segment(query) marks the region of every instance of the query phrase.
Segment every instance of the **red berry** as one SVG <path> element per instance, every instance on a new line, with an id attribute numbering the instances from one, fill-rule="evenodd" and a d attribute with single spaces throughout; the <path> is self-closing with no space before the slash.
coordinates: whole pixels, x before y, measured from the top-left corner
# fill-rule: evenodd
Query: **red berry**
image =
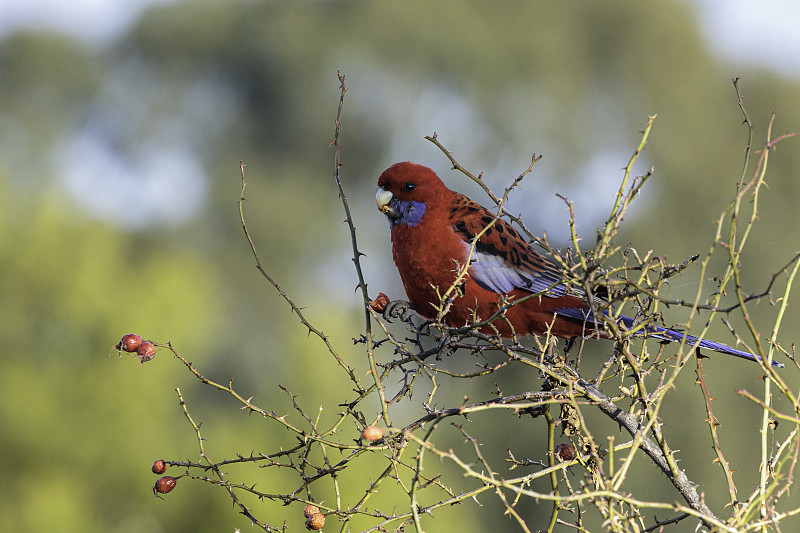
<path id="1" fill-rule="evenodd" d="M 306 524 L 306 528 L 310 530 L 320 530 L 324 527 L 325 523 L 325 515 L 320 513 L 316 513 L 307 518 Z"/>
<path id="2" fill-rule="evenodd" d="M 168 464 L 164 460 L 160 459 L 152 463 L 152 472 L 159 475 L 164 473 L 168 469 Z"/>
<path id="3" fill-rule="evenodd" d="M 130 333 L 123 336 L 118 346 L 121 349 L 127 352 L 131 353 L 136 352 L 139 348 L 143 341 L 142 337 L 137 334 Z"/>
<path id="4" fill-rule="evenodd" d="M 363 430 L 362 434 L 362 438 L 370 442 L 380 440 L 383 436 L 384 431 L 380 428 L 375 426 L 368 426 Z"/>
<path id="5" fill-rule="evenodd" d="M 142 342 L 137 351 L 137 357 L 139 357 L 142 364 L 154 358 L 156 354 L 156 350 L 154 345 L 149 341 Z"/>
<path id="6" fill-rule="evenodd" d="M 177 478 L 170 476 L 163 476 L 157 480 L 153 489 L 154 493 L 158 493 L 165 494 L 170 492 L 176 487 Z"/>
<path id="7" fill-rule="evenodd" d="M 387 305 L 390 301 L 390 298 L 386 294 L 379 292 L 375 300 L 371 301 L 369 305 L 374 310 L 379 313 L 383 313 Z"/>
<path id="8" fill-rule="evenodd" d="M 554 450 L 554 454 L 562 461 L 569 461 L 573 459 L 575 455 L 574 447 L 568 442 L 561 442 L 555 446 Z"/>
<path id="9" fill-rule="evenodd" d="M 307 504 L 304 509 L 304 516 L 309 519 L 312 515 L 321 513 L 318 507 L 312 504 Z"/>

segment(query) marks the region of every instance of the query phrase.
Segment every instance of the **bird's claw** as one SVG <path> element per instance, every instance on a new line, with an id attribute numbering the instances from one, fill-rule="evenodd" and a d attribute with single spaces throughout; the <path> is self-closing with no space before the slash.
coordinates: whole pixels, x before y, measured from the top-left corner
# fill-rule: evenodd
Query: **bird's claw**
<path id="1" fill-rule="evenodd" d="M 390 323 L 398 320 L 405 321 L 407 320 L 412 309 L 412 305 L 410 302 L 403 300 L 395 300 L 388 303 L 385 308 L 382 315 L 385 320 Z"/>

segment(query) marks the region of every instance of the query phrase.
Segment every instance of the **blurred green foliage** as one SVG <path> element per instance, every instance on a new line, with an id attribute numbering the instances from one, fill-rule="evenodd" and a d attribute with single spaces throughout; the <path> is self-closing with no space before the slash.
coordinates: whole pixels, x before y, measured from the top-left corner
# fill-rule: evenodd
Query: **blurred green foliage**
<path id="1" fill-rule="evenodd" d="M 690 10 L 682 3 L 510 4 L 504 8 L 486 2 L 184 2 L 149 9 L 129 32 L 97 49 L 55 34 L 19 32 L 0 41 L 0 192 L 5 200 L 0 216 L 0 336 L 3 340 L 0 415 L 0 529 L 4 531 L 229 531 L 249 524 L 233 512 L 225 492 L 185 480 L 162 502 L 150 498 L 152 460 L 197 458 L 197 443 L 172 389 L 180 386 L 215 458 L 278 448 L 284 438 L 263 421 L 239 413 L 229 399 L 206 389 L 164 353 L 145 366 L 108 350 L 125 333 L 134 331 L 160 342 L 172 341 L 177 350 L 217 380 L 233 379 L 241 393 L 267 408 L 289 412 L 292 406 L 277 384 L 288 386 L 311 413 L 322 404 L 332 411 L 350 391 L 318 340 L 308 336 L 288 307 L 257 273 L 238 219 L 239 159 L 248 165 L 247 221 L 267 269 L 361 373 L 366 369 L 362 354 L 351 344 L 363 326 L 348 236 L 333 179 L 332 133 L 338 93 L 337 68 L 347 75 L 343 174 L 371 290 L 403 296 L 389 253 L 388 232 L 373 203 L 375 179 L 392 161 L 409 158 L 435 167 L 451 187 L 480 198 L 423 136 L 434 132 L 472 171 L 486 170 L 486 181 L 498 191 L 526 166 L 533 152 L 544 155 L 511 204 L 535 230 L 564 239 L 567 217 L 555 191 L 574 199 L 586 240 L 611 206 L 613 191 L 648 115 L 659 113 L 645 157 L 656 173 L 621 235 L 634 246 L 678 261 L 707 249 L 718 214 L 732 197 L 747 137 L 729 78 L 740 75 L 759 145 L 773 105 L 779 132 L 800 126 L 797 84 L 764 71 L 732 72 L 705 51 Z M 794 214 L 800 194 L 798 153 L 791 139 L 771 159 L 767 191 L 743 271 L 756 293 L 800 245 Z M 759 373 L 755 367 L 714 358 L 707 363 L 724 437 L 742 443 L 728 452 L 744 488 L 755 480 L 758 410 L 734 394 L 735 388 L 757 386 Z M 697 397 L 676 397 L 664 418 L 684 451 L 682 466 L 698 481 L 717 475 L 704 425 L 677 423 L 702 405 Z M 171 175 L 155 173 L 155 189 L 137 181 L 137 164 L 154 148 L 189 156 L 203 171 L 182 182 L 187 189 L 158 189 Z M 493 454 L 541 448 L 545 436 L 509 417 L 499 416 L 471 429 L 487 440 L 502 438 Z M 454 524 L 470 524 L 468 530 L 516 530 L 511 520 L 499 520 L 495 503 L 458 507 L 427 523 L 431 531 L 452 531 Z M 76 171 L 97 189 L 75 189 L 69 164 L 94 156 L 71 141 L 82 135 L 131 171 L 132 182 L 112 173 Z M 489 382 L 444 382 L 454 403 L 487 397 L 498 379 L 506 392 L 537 388 L 531 377 L 508 372 Z M 300 509 L 255 503 L 256 512 L 272 524 L 301 528 Z M 238 472 L 246 482 L 278 487 L 294 481 L 251 470 Z M 660 491 L 653 468 L 644 461 L 630 483 Z M 674 283 L 674 297 L 691 297 L 696 283 L 691 275 Z M 421 415 L 422 390 L 402 408 L 409 421 Z M 766 301 L 754 309 L 766 335 L 772 324 Z M 799 316 L 794 310 L 784 323 L 785 344 L 790 344 Z M 173 217 L 197 191 L 205 191 L 186 217 Z M 367 462 L 342 480 L 372 476 Z M 710 485 L 703 488 L 710 503 L 725 501 Z M 531 505 L 520 511 L 532 517 L 544 510 Z M 474 360 L 444 362 L 470 368 Z"/>

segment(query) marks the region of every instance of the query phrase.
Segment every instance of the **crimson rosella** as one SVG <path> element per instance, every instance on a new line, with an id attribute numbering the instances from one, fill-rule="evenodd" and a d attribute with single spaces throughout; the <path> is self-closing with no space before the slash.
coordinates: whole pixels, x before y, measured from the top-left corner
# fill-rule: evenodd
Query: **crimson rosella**
<path id="1" fill-rule="evenodd" d="M 497 333 L 504 337 L 546 333 L 567 339 L 591 335 L 608 338 L 594 313 L 605 312 L 605 301 L 596 295 L 588 297 L 584 291 L 564 282 L 565 276 L 561 268 L 538 252 L 509 224 L 469 198 L 448 188 L 429 167 L 403 161 L 390 167 L 379 177 L 376 198 L 378 208 L 390 221 L 393 257 L 409 300 L 421 317 L 435 319 L 444 294 L 454 283 L 460 269 L 471 259 L 458 291 L 450 292 L 443 321 L 454 328 L 492 317 L 504 303 L 529 298 L 507 308 L 503 316 L 480 328 L 483 333 Z M 668 341 L 685 341 L 690 344 L 754 361 L 760 357 L 710 340 L 703 340 L 671 329 L 648 325 L 645 329 L 651 337 Z M 627 317 L 617 317 L 626 328 L 634 328 L 637 322 Z M 478 239 L 470 257 L 471 242 L 485 229 Z M 773 366 L 784 366 L 774 361 Z"/>

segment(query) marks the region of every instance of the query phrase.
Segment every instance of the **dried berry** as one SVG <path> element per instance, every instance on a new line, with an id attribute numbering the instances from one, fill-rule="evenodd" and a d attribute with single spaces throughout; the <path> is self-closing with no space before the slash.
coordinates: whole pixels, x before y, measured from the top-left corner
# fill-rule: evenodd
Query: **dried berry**
<path id="1" fill-rule="evenodd" d="M 379 313 L 383 313 L 387 305 L 390 301 L 390 299 L 385 293 L 379 292 L 376 298 L 369 304 L 372 309 Z"/>
<path id="2" fill-rule="evenodd" d="M 562 461 L 569 461 L 573 459 L 575 455 L 574 447 L 568 442 L 561 442 L 555 446 L 554 450 L 554 454 Z"/>
<path id="3" fill-rule="evenodd" d="M 159 475 L 164 473 L 168 467 L 167 463 L 163 459 L 159 459 L 152 464 L 152 472 Z"/>
<path id="4" fill-rule="evenodd" d="M 123 336 L 121 340 L 117 346 L 117 348 L 125 351 L 131 353 L 137 352 L 139 348 L 143 341 L 142 337 L 137 334 L 130 333 Z"/>
<path id="5" fill-rule="evenodd" d="M 362 438 L 370 442 L 380 440 L 383 436 L 384 431 L 380 428 L 375 426 L 368 426 L 363 430 L 362 434 Z"/>
<path id="6" fill-rule="evenodd" d="M 170 476 L 163 476 L 157 480 L 153 489 L 154 493 L 158 493 L 165 494 L 170 492 L 176 487 L 177 478 Z"/>
<path id="7" fill-rule="evenodd" d="M 325 515 L 320 513 L 316 513 L 307 518 L 306 524 L 306 528 L 310 530 L 320 530 L 324 527 L 325 523 Z"/>
<path id="8" fill-rule="evenodd" d="M 152 342 L 148 341 L 142 342 L 137 351 L 137 357 L 139 357 L 141 363 L 144 363 L 154 358 L 156 353 L 156 349 Z"/>
<path id="9" fill-rule="evenodd" d="M 304 509 L 304 516 L 309 519 L 312 515 L 321 513 L 318 507 L 312 504 L 307 504 Z"/>

